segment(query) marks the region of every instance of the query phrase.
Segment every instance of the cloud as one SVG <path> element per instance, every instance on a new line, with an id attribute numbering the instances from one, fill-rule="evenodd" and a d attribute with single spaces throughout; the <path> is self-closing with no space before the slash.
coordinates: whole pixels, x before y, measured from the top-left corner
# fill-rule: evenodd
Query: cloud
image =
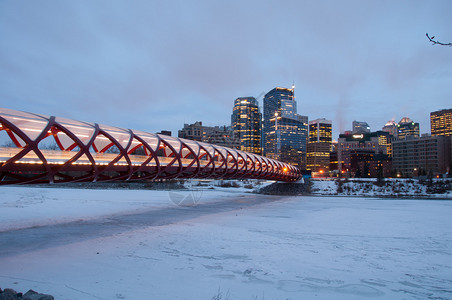
<path id="1" fill-rule="evenodd" d="M 427 112 L 449 106 L 452 90 L 450 86 L 452 60 L 450 48 L 432 47 L 425 39 L 425 31 L 440 35 L 446 40 L 452 40 L 451 2 L 393 1 L 364 2 L 360 1 L 230 1 L 226 2 L 146 1 L 125 2 L 121 1 L 35 1 L 31 2 L 3 1 L 0 7 L 0 106 L 116 125 L 154 131 L 165 129 L 178 130 L 187 122 L 202 121 L 220 125 L 229 122 L 234 99 L 243 96 L 256 96 L 277 86 L 289 86 L 295 81 L 300 112 L 312 118 L 325 117 L 333 120 L 333 127 L 341 130 L 349 128 L 353 119 L 367 120 L 374 130 L 396 115 L 396 120 L 404 114 L 425 123 Z"/>

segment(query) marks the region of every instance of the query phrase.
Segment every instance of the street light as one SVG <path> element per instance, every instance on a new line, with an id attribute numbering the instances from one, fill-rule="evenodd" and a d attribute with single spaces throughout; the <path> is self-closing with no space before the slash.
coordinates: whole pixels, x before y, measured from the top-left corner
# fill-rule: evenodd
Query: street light
<path id="1" fill-rule="evenodd" d="M 277 160 L 279 158 L 280 142 L 280 133 L 278 129 L 278 113 L 279 112 L 275 111 L 275 128 L 276 146 L 276 156 Z"/>
<path id="2" fill-rule="evenodd" d="M 278 125 L 277 121 L 278 117 L 278 112 L 275 112 L 274 116 L 275 114 L 275 131 L 278 130 Z"/>

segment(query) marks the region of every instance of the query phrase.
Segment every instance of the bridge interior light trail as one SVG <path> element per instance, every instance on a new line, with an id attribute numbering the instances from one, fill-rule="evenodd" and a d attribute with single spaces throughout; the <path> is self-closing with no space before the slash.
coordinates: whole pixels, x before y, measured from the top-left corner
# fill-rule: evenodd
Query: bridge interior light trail
<path id="1" fill-rule="evenodd" d="M 78 181 L 144 180 L 180 178 L 208 178 L 231 179 L 251 178 L 284 181 L 296 181 L 302 177 L 300 170 L 292 165 L 254 154 L 216 145 L 128 129 L 77 121 L 58 117 L 22 112 L 0 107 L 0 184 L 31 183 L 50 183 Z"/>

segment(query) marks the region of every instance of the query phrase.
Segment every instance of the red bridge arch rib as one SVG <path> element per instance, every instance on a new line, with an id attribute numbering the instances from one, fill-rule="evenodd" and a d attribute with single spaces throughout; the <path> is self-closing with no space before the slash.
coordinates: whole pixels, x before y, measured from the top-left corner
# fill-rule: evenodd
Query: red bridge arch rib
<path id="1" fill-rule="evenodd" d="M 302 176 L 300 170 L 292 165 L 250 153 L 215 145 L 156 134 L 79 121 L 0 108 L 0 185 L 27 183 L 53 183 L 83 181 L 143 180 L 180 178 L 263 179 L 282 181 L 298 181 Z"/>

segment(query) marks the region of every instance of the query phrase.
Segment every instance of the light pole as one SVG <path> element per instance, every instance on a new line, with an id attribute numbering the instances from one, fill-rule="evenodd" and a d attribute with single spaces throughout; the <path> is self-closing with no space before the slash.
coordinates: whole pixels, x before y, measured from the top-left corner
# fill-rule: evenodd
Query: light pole
<path id="1" fill-rule="evenodd" d="M 275 112 L 275 128 L 276 146 L 276 154 L 275 152 L 276 159 L 279 159 L 280 149 L 281 145 L 280 144 L 280 132 L 278 128 L 278 112 Z"/>

